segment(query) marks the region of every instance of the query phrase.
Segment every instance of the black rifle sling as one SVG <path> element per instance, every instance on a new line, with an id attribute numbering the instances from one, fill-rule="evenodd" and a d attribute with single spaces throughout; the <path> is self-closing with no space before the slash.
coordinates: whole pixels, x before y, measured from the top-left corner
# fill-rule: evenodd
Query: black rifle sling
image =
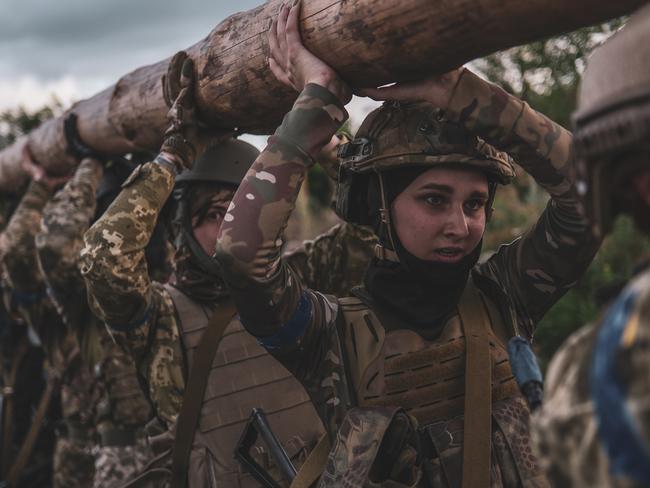
<path id="1" fill-rule="evenodd" d="M 193 364 L 189 373 L 183 398 L 183 402 L 176 423 L 176 432 L 172 454 L 172 488 L 185 488 L 187 484 L 188 465 L 193 442 L 198 423 L 208 378 L 219 344 L 228 325 L 237 311 L 233 302 L 229 300 L 220 305 L 214 312 L 203 335 L 194 355 Z"/>

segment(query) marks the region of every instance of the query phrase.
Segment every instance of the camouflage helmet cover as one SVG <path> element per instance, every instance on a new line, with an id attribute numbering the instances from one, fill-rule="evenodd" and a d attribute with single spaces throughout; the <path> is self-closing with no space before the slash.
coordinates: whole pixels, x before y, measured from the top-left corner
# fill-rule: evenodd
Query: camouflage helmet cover
<path id="1" fill-rule="evenodd" d="M 578 187 L 594 226 L 594 233 L 600 236 L 610 229 L 615 213 L 611 198 L 613 186 L 624 172 L 631 172 L 641 165 L 650 166 L 650 159 L 644 159 L 621 157 L 626 154 L 642 151 L 650 153 L 650 65 L 650 4 L 636 13 L 623 28 L 590 56 L 581 84 L 578 99 L 578 107 L 574 117 L 574 136 L 578 166 Z"/>
<path id="2" fill-rule="evenodd" d="M 372 173 L 380 173 L 406 167 L 449 165 L 475 168 L 486 173 L 492 182 L 507 184 L 516 176 L 512 158 L 507 154 L 498 150 L 459 125 L 444 119 L 440 110 L 427 103 L 405 103 L 388 102 L 368 115 L 359 129 L 355 140 L 342 146 L 339 152 L 341 161 L 336 208 L 338 215 L 347 220 L 367 224 L 363 217 L 370 212 L 363 208 L 364 194 Z"/>

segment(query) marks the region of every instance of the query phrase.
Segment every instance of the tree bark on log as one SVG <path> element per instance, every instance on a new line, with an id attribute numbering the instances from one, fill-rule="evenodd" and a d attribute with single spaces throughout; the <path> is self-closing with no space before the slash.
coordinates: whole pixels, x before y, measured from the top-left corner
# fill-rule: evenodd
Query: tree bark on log
<path id="1" fill-rule="evenodd" d="M 476 58 L 499 50 L 600 22 L 629 13 L 644 4 L 644 0 L 362 0 L 312 0 L 303 2 L 301 25 L 304 42 L 311 51 L 334 67 L 354 87 L 378 86 L 389 82 L 411 80 L 433 72 L 443 72 Z M 222 22 L 205 38 L 187 49 L 197 68 L 197 103 L 205 121 L 216 127 L 260 134 L 272 132 L 298 95 L 277 82 L 267 67 L 268 47 L 266 33 L 283 0 L 269 0 L 265 5 L 232 16 Z M 76 103 L 69 110 L 78 114 L 78 126 L 81 139 L 88 145 L 105 154 L 121 154 L 137 150 L 157 151 L 165 128 L 167 108 L 162 97 L 161 77 L 167 70 L 168 59 L 140 68 L 124 76 L 114 85 L 88 99 Z M 77 163 L 65 153 L 62 116 L 48 121 L 0 153 L 0 191 L 13 191 L 26 177 L 20 166 L 20 147 L 27 140 L 37 161 L 52 174 L 66 173 Z"/>

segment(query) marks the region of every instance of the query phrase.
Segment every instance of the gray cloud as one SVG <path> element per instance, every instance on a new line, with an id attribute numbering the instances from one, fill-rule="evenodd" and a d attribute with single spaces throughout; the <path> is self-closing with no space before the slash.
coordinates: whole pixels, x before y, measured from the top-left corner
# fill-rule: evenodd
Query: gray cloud
<path id="1" fill-rule="evenodd" d="M 155 62 L 199 40 L 223 19 L 234 12 L 254 8 L 262 0 L 241 0 L 235 3 L 219 1 L 191 0 L 57 0 L 0 0 L 0 77 L 30 75 L 42 80 L 56 79 L 67 75 L 115 78 L 141 65 Z"/>

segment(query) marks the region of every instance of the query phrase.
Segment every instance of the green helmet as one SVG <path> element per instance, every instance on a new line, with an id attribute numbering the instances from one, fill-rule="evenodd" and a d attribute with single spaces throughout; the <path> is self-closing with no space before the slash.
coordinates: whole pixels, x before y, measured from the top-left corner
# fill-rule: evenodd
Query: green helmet
<path id="1" fill-rule="evenodd" d="M 462 127 L 443 118 L 441 111 L 426 103 L 407 103 L 387 102 L 367 116 L 353 141 L 340 147 L 339 154 L 341 161 L 337 191 L 336 211 L 343 219 L 364 225 L 372 225 L 371 218 L 373 211 L 369 206 L 367 196 L 372 176 L 377 174 L 382 191 L 382 212 L 386 213 L 388 204 L 383 187 L 382 173 L 406 167 L 431 167 L 442 165 L 472 167 L 486 173 L 492 185 L 492 197 L 497 184 L 508 184 L 516 174 L 511 156 L 496 149 Z"/>
<path id="2" fill-rule="evenodd" d="M 235 139 L 230 139 L 210 147 L 196 160 L 191 170 L 186 170 L 176 178 L 176 187 L 174 191 L 174 199 L 176 203 L 176 207 L 174 219 L 175 223 L 172 228 L 176 229 L 175 246 L 178 250 L 185 245 L 194 257 L 197 266 L 201 268 L 203 272 L 211 274 L 215 281 L 220 279 L 220 271 L 216 262 L 205 253 L 194 237 L 192 225 L 192 217 L 190 209 L 192 189 L 201 184 L 212 183 L 216 186 L 222 185 L 237 187 L 259 154 L 258 150 L 249 143 Z"/>
<path id="3" fill-rule="evenodd" d="M 184 171 L 176 179 L 176 183 L 195 182 L 208 182 L 223 183 L 238 186 L 252 164 L 260 153 L 252 144 L 236 139 L 230 139 L 210 147 L 194 162 L 192 169 Z"/>
<path id="4" fill-rule="evenodd" d="M 650 6 L 646 6 L 634 15 L 625 26 L 602 46 L 594 52 L 590 58 L 582 80 L 578 98 L 578 107 L 574 115 L 574 140 L 578 162 L 578 189 L 593 224 L 593 232 L 600 237 L 610 229 L 616 213 L 616 206 L 612 198 L 613 190 L 635 171 L 643 167 L 650 168 L 650 68 Z M 646 157 L 628 157 L 645 151 Z"/>

